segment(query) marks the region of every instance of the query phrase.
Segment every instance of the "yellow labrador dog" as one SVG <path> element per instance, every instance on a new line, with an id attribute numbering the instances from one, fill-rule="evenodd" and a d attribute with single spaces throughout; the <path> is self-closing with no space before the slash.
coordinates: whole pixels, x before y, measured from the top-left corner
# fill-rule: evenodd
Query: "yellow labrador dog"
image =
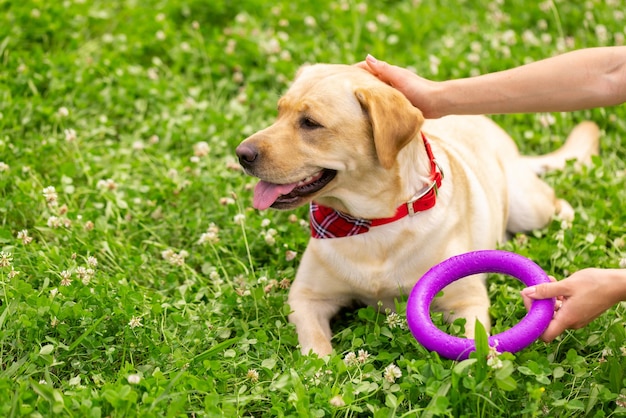
<path id="1" fill-rule="evenodd" d="M 410 292 L 416 282 L 431 266 L 457 254 L 480 249 L 492 249 L 510 233 L 542 228 L 556 215 L 571 220 L 575 212 L 568 203 L 555 197 L 553 189 L 537 177 L 536 172 L 563 166 L 569 158 L 585 163 L 597 152 L 599 131 L 594 123 L 584 122 L 575 128 L 562 148 L 551 154 L 534 158 L 521 156 L 512 139 L 490 119 L 480 116 L 455 116 L 425 121 L 420 111 L 412 106 L 403 95 L 356 66 L 319 64 L 301 68 L 293 84 L 278 103 L 278 117 L 275 123 L 244 140 L 235 150 L 246 173 L 261 179 L 255 190 L 253 205 L 259 209 L 291 209 L 311 202 L 311 239 L 303 256 L 288 299 L 302 352 L 326 355 L 332 352 L 330 319 L 343 307 L 357 301 L 393 309 L 395 299 Z M 443 313 L 448 321 L 466 317 L 466 336 L 473 338 L 476 318 L 489 330 L 489 301 L 483 275 L 468 277 L 450 284 L 432 306 Z"/>

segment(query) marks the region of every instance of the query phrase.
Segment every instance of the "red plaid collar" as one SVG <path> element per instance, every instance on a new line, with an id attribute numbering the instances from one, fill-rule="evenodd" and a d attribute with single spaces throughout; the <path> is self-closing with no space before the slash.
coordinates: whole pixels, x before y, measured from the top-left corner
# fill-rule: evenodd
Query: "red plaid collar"
<path id="1" fill-rule="evenodd" d="M 396 213 L 393 217 L 376 219 L 364 219 L 356 218 L 328 207 L 312 202 L 310 206 L 310 218 L 311 236 L 318 239 L 346 237 L 368 232 L 371 227 L 379 226 L 396 221 L 408 215 L 412 216 L 417 213 L 432 208 L 436 203 L 436 198 L 444 176 L 434 157 L 429 143 L 422 132 L 422 137 L 431 167 L 431 183 L 411 199 L 398 207 Z"/>

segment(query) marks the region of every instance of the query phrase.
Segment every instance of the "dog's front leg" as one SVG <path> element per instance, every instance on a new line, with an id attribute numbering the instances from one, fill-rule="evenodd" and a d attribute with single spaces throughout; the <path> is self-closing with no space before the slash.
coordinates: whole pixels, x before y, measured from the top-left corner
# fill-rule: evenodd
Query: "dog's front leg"
<path id="1" fill-rule="evenodd" d="M 289 321 L 295 324 L 298 339 L 302 353 L 306 355 L 314 353 L 321 357 L 330 354 L 332 350 L 331 342 L 332 334 L 330 327 L 330 321 L 333 316 L 336 315 L 342 305 L 338 301 L 332 300 L 315 298 L 315 296 L 306 290 L 293 287 L 290 292 L 288 302 L 293 312 L 289 316 Z"/>

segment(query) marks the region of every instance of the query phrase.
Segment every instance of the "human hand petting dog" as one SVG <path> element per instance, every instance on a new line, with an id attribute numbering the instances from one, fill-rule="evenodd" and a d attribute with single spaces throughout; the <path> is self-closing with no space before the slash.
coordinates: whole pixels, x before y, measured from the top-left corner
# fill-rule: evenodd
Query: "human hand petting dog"
<path id="1" fill-rule="evenodd" d="M 626 299 L 626 269 L 608 269 L 588 268 L 578 271 L 565 279 L 558 281 L 551 277 L 552 282 L 524 288 L 521 292 L 526 308 L 529 309 L 533 300 L 557 297 L 553 319 L 541 337 L 544 342 L 550 342 L 567 329 L 578 329 L 587 325 L 608 309 L 619 302 Z"/>
<path id="2" fill-rule="evenodd" d="M 365 61 L 355 65 L 370 72 L 400 91 L 422 112 L 425 118 L 437 118 L 448 115 L 465 115 L 571 111 L 603 106 L 613 106 L 626 102 L 626 46 L 616 46 L 581 49 L 506 70 L 473 77 L 434 82 L 423 78 L 406 69 L 386 63 L 368 55 Z"/>

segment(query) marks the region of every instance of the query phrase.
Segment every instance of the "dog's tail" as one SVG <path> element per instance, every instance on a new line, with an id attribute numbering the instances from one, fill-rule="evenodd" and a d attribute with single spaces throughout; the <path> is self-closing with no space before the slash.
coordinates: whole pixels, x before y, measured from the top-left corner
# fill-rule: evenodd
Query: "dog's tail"
<path id="1" fill-rule="evenodd" d="M 592 156 L 598 155 L 600 131 L 598 127 L 594 122 L 588 121 L 584 121 L 577 125 L 572 131 L 566 140 L 565 144 L 558 149 L 548 154 L 537 156 L 525 156 L 523 157 L 535 173 L 542 174 L 549 171 L 563 169 L 569 160 L 576 160 L 576 163 L 582 165 L 590 165 L 592 161 Z"/>

